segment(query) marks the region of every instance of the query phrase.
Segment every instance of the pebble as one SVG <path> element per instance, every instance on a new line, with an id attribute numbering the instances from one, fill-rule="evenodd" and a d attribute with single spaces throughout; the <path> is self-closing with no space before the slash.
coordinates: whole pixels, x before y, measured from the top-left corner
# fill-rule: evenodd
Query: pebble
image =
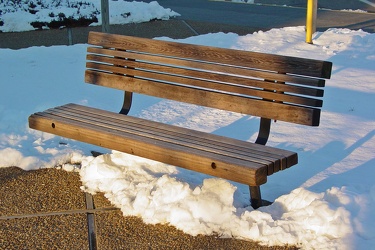
<path id="1" fill-rule="evenodd" d="M 0 250 L 39 249 L 88 249 L 87 215 L 83 213 L 41 216 L 22 218 L 5 219 L 4 216 L 19 215 L 34 215 L 40 213 L 70 210 L 82 210 L 86 208 L 84 193 L 80 190 L 81 182 L 78 173 L 55 169 L 44 169 L 29 171 L 25 171 L 16 167 L 0 168 L 0 217 L 4 218 L 0 220 Z M 227 238 L 223 239 L 216 236 L 193 236 L 186 234 L 172 226 L 163 224 L 151 225 L 143 223 L 141 218 L 129 216 L 124 217 L 120 210 L 109 210 L 95 212 L 95 219 L 97 243 L 97 249 L 111 250 L 116 249 L 184 249 L 188 250 L 205 249 L 227 249 L 234 250 L 239 249 L 243 250 L 254 249 L 298 249 L 293 246 L 282 246 L 270 247 L 262 246 L 255 242 Z M 95 208 L 107 208 L 112 206 L 103 194 L 98 194 L 94 196 Z"/>

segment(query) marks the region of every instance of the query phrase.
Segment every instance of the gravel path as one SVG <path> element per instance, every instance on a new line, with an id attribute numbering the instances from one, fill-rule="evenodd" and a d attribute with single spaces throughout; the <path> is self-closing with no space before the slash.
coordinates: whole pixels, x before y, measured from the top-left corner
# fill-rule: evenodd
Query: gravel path
<path id="1" fill-rule="evenodd" d="M 81 184 L 78 173 L 54 169 L 44 169 L 33 171 L 24 171 L 16 167 L 0 168 L 0 250 L 23 249 L 88 249 L 88 234 L 86 213 L 82 212 L 86 207 L 84 194 L 80 189 Z M 94 205 L 99 210 L 95 215 L 97 242 L 97 249 L 204 249 L 297 249 L 293 247 L 263 247 L 254 242 L 231 239 L 221 239 L 215 236 L 191 236 L 169 225 L 146 225 L 139 217 L 124 217 L 120 211 L 114 208 L 102 194 L 94 195 Z M 62 212 L 62 214 L 52 215 L 45 215 L 50 212 Z M 106 211 L 100 211 L 103 207 L 113 209 Z M 21 218 L 8 218 L 16 215 Z"/>

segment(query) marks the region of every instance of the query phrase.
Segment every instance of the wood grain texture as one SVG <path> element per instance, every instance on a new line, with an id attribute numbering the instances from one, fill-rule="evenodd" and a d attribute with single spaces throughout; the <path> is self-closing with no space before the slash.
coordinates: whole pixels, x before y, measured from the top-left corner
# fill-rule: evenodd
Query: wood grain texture
<path id="1" fill-rule="evenodd" d="M 250 88 L 246 86 L 239 85 L 237 79 L 232 79 L 233 81 L 224 82 L 226 76 L 219 76 L 216 74 L 211 75 L 206 73 L 201 74 L 185 69 L 166 69 L 164 66 L 152 65 L 153 67 L 141 68 L 135 63 L 130 63 L 125 67 L 120 67 L 117 65 L 111 65 L 88 62 L 86 66 L 92 70 L 108 72 L 119 75 L 129 75 L 132 77 L 157 81 L 162 81 L 171 84 L 169 85 L 177 84 L 189 87 L 205 89 L 213 91 L 220 91 L 227 92 L 228 94 L 249 96 L 256 98 L 263 98 L 283 102 L 292 103 L 298 105 L 303 105 L 315 107 L 322 107 L 322 100 L 286 94 L 280 90 L 276 92 L 273 88 L 272 91 L 264 91 L 264 86 L 261 88 Z M 255 80 L 247 79 L 247 83 L 255 81 L 259 81 L 261 84 L 266 82 L 261 80 Z M 221 80 L 213 80 L 216 78 Z M 164 86 L 168 88 L 168 84 Z M 168 89 L 164 89 L 164 91 L 168 91 Z"/>
<path id="2" fill-rule="evenodd" d="M 188 88 L 184 86 L 167 84 L 161 82 L 131 77 L 127 77 L 124 84 L 124 76 L 119 75 L 93 71 L 86 71 L 85 80 L 87 82 L 95 83 L 95 85 L 104 86 L 117 89 L 178 101 L 225 110 L 261 117 L 278 120 L 313 126 L 318 126 L 320 119 L 320 109 L 300 106 L 290 105 L 282 103 L 268 101 L 260 99 L 249 98 L 241 95 L 236 96 L 223 92 L 219 92 L 207 91 L 206 89 Z"/>
<path id="3" fill-rule="evenodd" d="M 330 68 L 332 64 L 324 61 L 277 55 L 244 51 L 223 49 L 209 46 L 204 46 L 181 43 L 154 40 L 150 39 L 95 32 L 90 32 L 89 37 L 89 43 L 109 48 L 115 48 L 123 50 L 133 50 L 156 54 L 161 54 L 174 57 L 190 58 L 198 60 L 217 62 L 225 64 L 233 64 L 245 67 L 251 67 L 278 72 L 286 72 L 298 75 L 308 75 L 312 77 L 330 78 Z"/>
<path id="4" fill-rule="evenodd" d="M 149 136 L 166 141 L 173 141 L 173 143 L 187 145 L 198 149 L 202 147 L 206 150 L 211 149 L 212 152 L 226 155 L 229 154 L 234 157 L 241 159 L 251 155 L 252 160 L 256 159 L 260 159 L 260 163 L 264 164 L 263 159 L 267 161 L 271 159 L 271 164 L 274 164 L 272 172 L 287 168 L 296 163 L 296 161 L 283 157 L 291 152 L 279 149 L 275 149 L 256 144 L 249 147 L 249 143 L 237 140 L 179 127 L 166 124 L 162 125 L 159 123 L 129 116 L 118 115 L 118 114 L 73 104 L 70 104 L 52 109 L 53 115 L 61 115 L 67 118 L 78 120 L 83 119 L 86 121 L 100 122 L 104 125 L 103 119 L 107 120 L 105 123 L 113 129 L 132 130 L 127 133 L 132 133 L 136 132 L 143 136 Z M 278 155 L 279 161 L 274 162 L 274 154 Z M 48 109 L 45 113 L 51 113 Z"/>
<path id="5" fill-rule="evenodd" d="M 323 61 L 276 55 L 203 46 L 108 34 L 92 32 L 89 37 L 89 41 L 93 46 L 88 47 L 87 68 L 85 75 L 85 81 L 92 84 L 179 101 L 271 119 L 318 127 L 320 120 L 320 109 L 323 104 L 322 97 L 324 93 L 325 78 L 329 77 L 331 69 L 331 63 Z"/>
<path id="6" fill-rule="evenodd" d="M 276 71 L 262 70 L 256 67 L 240 67 L 236 64 L 231 65 L 218 62 L 212 63 L 206 61 L 183 58 L 167 57 L 157 54 L 142 54 L 141 52 L 131 51 L 132 52 L 96 47 L 88 47 L 87 51 L 88 53 L 87 60 L 100 61 L 113 58 L 113 57 L 121 59 L 132 59 L 137 61 L 150 62 L 156 62 L 161 65 L 168 65 L 193 69 L 200 71 L 204 70 L 214 72 L 221 73 L 221 75 L 236 75 L 251 78 L 272 79 L 279 82 L 287 82 L 316 87 L 324 87 L 326 81 L 322 78 L 313 78 L 303 75 L 281 74 Z M 123 63 L 122 61 L 118 60 L 117 63 Z"/>
<path id="7" fill-rule="evenodd" d="M 332 63 L 324 61 L 286 56 L 211 47 L 94 32 L 90 32 L 85 75 L 85 82 L 96 85 L 126 91 L 129 97 L 134 92 L 147 95 L 265 118 L 312 126 L 319 126 L 325 82 L 331 75 Z M 297 153 L 170 125 L 74 104 L 69 104 L 30 115 L 29 120 L 30 128 L 93 144 L 218 177 L 253 186 L 265 184 L 268 176 L 297 164 L 298 160 Z M 126 103 L 125 109 L 129 108 L 131 103 Z"/>
<path id="8" fill-rule="evenodd" d="M 35 114 L 29 116 L 29 124 L 31 128 L 85 142 L 112 149 L 200 172 L 214 176 L 250 185 L 260 185 L 266 182 L 267 176 L 277 171 L 291 166 L 297 163 L 297 154 L 289 151 L 263 146 L 187 129 L 118 114 L 77 105 L 67 105 Z"/>

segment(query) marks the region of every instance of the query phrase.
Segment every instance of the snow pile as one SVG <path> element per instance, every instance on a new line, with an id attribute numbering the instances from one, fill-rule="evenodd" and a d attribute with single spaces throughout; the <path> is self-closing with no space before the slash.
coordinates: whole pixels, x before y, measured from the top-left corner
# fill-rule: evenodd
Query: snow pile
<path id="1" fill-rule="evenodd" d="M 146 223 L 169 223 L 191 235 L 219 233 L 220 237 L 233 237 L 257 240 L 271 245 L 278 244 L 297 244 L 309 249 L 322 244 L 325 249 L 333 247 L 341 243 L 342 239 L 352 233 L 350 214 L 342 205 L 347 205 L 351 199 L 341 190 L 334 188 L 319 194 L 308 191 L 302 188 L 296 189 L 292 193 L 278 198 L 273 205 L 254 211 L 250 207 L 242 208 L 235 208 L 232 203 L 236 187 L 225 180 L 213 178 L 204 179 L 202 185 L 191 189 L 188 183 L 180 181 L 170 175 L 178 171 L 173 167 L 116 152 L 111 154 L 103 155 L 93 159 L 88 158 L 84 163 L 80 173 L 85 190 L 90 193 L 103 192 L 112 204 L 121 208 L 124 215 L 141 216 Z"/>
<path id="2" fill-rule="evenodd" d="M 0 31 L 6 32 L 25 31 L 44 28 L 58 28 L 70 25 L 73 26 L 101 25 L 101 0 L 96 0 L 88 2 L 82 1 L 73 1 L 63 0 L 59 1 L 51 0 L 42 0 L 36 1 L 23 0 L 19 1 L 0 1 Z M 157 19 L 162 20 L 167 20 L 172 17 L 180 15 L 170 9 L 166 9 L 162 7 L 155 1 L 149 3 L 132 1 L 134 2 L 110 0 L 109 2 L 110 24 L 139 23 Z"/>
<path id="3" fill-rule="evenodd" d="M 25 169 L 34 169 L 40 167 L 53 167 L 57 164 L 66 169 L 74 169 L 75 163 L 82 162 L 81 174 L 83 189 L 93 193 L 101 192 L 126 215 L 139 215 L 148 223 L 169 223 L 191 234 L 217 234 L 223 237 L 234 237 L 257 240 L 266 245 L 295 244 L 305 249 L 371 249 L 375 244 L 375 188 L 373 180 L 375 173 L 375 112 L 371 107 L 375 106 L 375 34 L 344 29 L 334 29 L 315 34 L 313 46 L 304 42 L 304 27 L 278 29 L 241 36 L 221 33 L 203 35 L 180 40 L 184 42 L 313 58 L 332 61 L 334 65 L 332 79 L 327 81 L 321 125 L 316 128 L 278 122 L 273 124 L 269 145 L 299 152 L 299 164 L 269 177 L 269 181 L 262 188 L 264 199 L 276 201 L 270 206 L 254 211 L 249 205 L 249 192 L 247 186 L 214 178 L 179 168 L 134 157 L 117 152 L 111 152 L 67 139 L 27 129 L 27 116 L 34 112 L 70 102 L 116 111 L 122 106 L 122 92 L 83 84 L 86 45 L 39 47 L 18 50 L 0 49 L 0 60 L 0 73 L 2 77 L 0 84 L 0 167 L 18 165 Z M 229 112 L 214 110 L 135 94 L 131 115 L 164 122 L 249 141 L 255 140 L 258 125 L 258 119 Z M 89 156 L 91 150 L 110 153 L 96 158 Z"/>

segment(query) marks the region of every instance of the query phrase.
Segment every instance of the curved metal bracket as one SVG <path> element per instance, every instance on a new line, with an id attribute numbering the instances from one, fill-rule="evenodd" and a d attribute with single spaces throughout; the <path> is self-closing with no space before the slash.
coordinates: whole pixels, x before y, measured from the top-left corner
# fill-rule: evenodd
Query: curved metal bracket
<path id="1" fill-rule="evenodd" d="M 132 101 L 133 92 L 124 91 L 124 98 L 123 105 L 119 113 L 122 114 L 127 115 L 129 112 L 131 107 Z"/>
<path id="2" fill-rule="evenodd" d="M 263 118 L 261 118 L 260 121 L 260 125 L 259 129 L 258 136 L 255 142 L 257 144 L 266 145 L 267 142 L 269 137 L 271 125 L 271 119 Z"/>

